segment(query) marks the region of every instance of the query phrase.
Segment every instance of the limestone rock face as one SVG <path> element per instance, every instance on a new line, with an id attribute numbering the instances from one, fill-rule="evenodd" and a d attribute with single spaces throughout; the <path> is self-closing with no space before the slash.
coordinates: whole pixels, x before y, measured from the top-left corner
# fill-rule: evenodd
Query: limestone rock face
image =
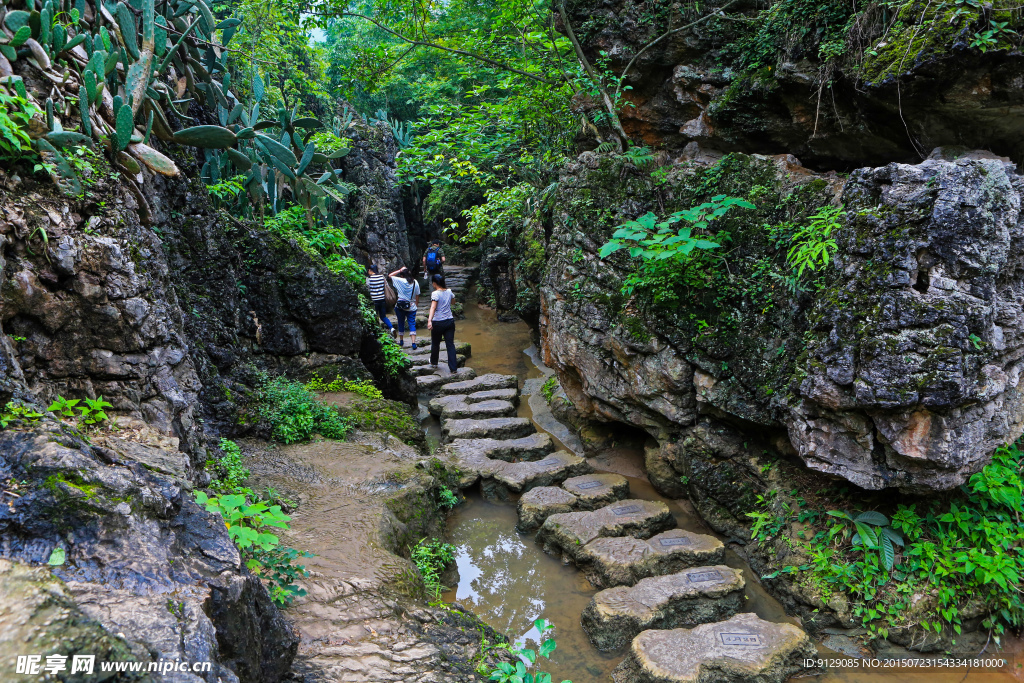
<path id="1" fill-rule="evenodd" d="M 48 425 L 31 432 L 0 432 L 0 477 L 19 482 L 20 495 L 0 510 L 0 524 L 5 560 L 0 560 L 0 620 L 20 629 L 37 621 L 42 628 L 32 631 L 41 642 L 65 642 L 83 654 L 125 653 L 141 661 L 162 659 L 212 662 L 211 673 L 187 679 L 191 683 L 225 681 L 268 683 L 279 680 L 288 671 L 299 642 L 258 578 L 246 570 L 222 520 L 195 504 L 188 481 L 145 465 L 138 449 L 91 446 L 58 426 Z M 164 470 L 184 472 L 187 454 L 171 449 L 157 462 Z M 24 565 L 45 565 L 56 547 L 64 551 L 65 561 L 48 571 L 24 569 Z"/>
<path id="2" fill-rule="evenodd" d="M 644 631 L 633 640 L 629 653 L 613 674 L 614 683 L 700 683 L 707 681 L 726 683 L 781 683 L 803 669 L 802 659 L 815 656 L 816 648 L 808 636 L 796 626 L 787 623 L 779 624 L 765 621 L 751 613 L 742 613 L 722 622 L 703 624 L 692 629 L 656 630 Z"/>
<path id="3" fill-rule="evenodd" d="M 925 162 L 859 169 L 846 182 L 833 176 L 816 177 L 787 158 L 735 157 L 728 167 L 755 179 L 750 183 L 796 183 L 800 193 L 825 192 L 813 201 L 844 206 L 832 234 L 838 249 L 816 286 L 801 292 L 770 286 L 770 301 L 744 290 L 736 292 L 727 327 L 688 319 L 718 315 L 715 310 L 683 306 L 679 315 L 646 317 L 621 293 L 625 261 L 596 258 L 606 237 L 584 229 L 583 197 L 601 196 L 629 217 L 660 209 L 640 184 L 618 182 L 610 161 L 587 152 L 565 170 L 557 202 L 559 216 L 548 247 L 548 276 L 539 286 L 544 363 L 556 370 L 565 393 L 582 418 L 641 426 L 661 442 L 661 449 L 648 451 L 647 472 L 665 495 L 684 496 L 693 478 L 684 454 L 677 458 L 667 447 L 684 443 L 702 419 L 729 424 L 739 444 L 760 440 L 785 457 L 794 454 L 810 467 L 872 490 L 893 487 L 920 493 L 953 489 L 982 468 L 996 446 L 1016 439 L 1024 428 L 1024 402 L 1019 385 L 1024 329 L 1021 301 L 1024 233 L 1020 210 L 1024 181 L 1012 164 L 989 153 L 939 149 Z M 734 268 L 786 257 L 761 231 L 743 232 Z M 677 165 L 682 180 L 708 165 Z M 725 277 L 755 278 L 746 270 Z"/>
<path id="4" fill-rule="evenodd" d="M 995 447 L 1016 438 L 1024 427 L 1024 398 L 1019 387 L 1024 330 L 1021 240 L 1024 234 L 1020 211 L 1024 180 L 1011 165 L 997 159 L 969 158 L 952 161 L 933 159 L 916 166 L 897 164 L 855 172 L 844 190 L 843 201 L 851 216 L 841 233 L 834 271 L 808 316 L 814 336 L 802 380 L 785 418 L 793 445 L 808 465 L 871 489 L 894 486 L 921 491 L 951 489 L 982 467 Z"/>

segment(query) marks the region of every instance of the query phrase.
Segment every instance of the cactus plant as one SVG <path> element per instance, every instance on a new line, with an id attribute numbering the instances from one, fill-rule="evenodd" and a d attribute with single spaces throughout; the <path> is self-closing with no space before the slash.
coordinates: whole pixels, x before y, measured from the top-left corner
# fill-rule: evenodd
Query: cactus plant
<path id="1" fill-rule="evenodd" d="M 233 146 L 237 139 L 234 133 L 228 129 L 220 126 L 203 125 L 185 129 L 174 134 L 175 143 L 210 149 L 223 149 Z"/>

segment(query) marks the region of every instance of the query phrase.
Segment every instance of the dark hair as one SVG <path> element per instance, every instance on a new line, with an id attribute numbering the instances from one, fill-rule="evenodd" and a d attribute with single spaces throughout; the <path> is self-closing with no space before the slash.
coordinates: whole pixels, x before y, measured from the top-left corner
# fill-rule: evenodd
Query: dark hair
<path id="1" fill-rule="evenodd" d="M 368 267 L 369 272 L 375 274 L 379 273 L 379 267 L 375 264 L 370 264 Z"/>
<path id="2" fill-rule="evenodd" d="M 434 239 L 429 243 L 432 245 L 440 245 L 440 243 L 441 243 L 439 239 Z"/>
<path id="3" fill-rule="evenodd" d="M 406 267 L 404 267 L 399 271 L 398 276 L 402 277 L 410 284 L 415 283 L 415 278 L 411 271 Z"/>
<path id="4" fill-rule="evenodd" d="M 434 274 L 431 279 L 436 284 L 443 289 L 447 289 L 445 281 L 445 278 L 443 274 Z"/>

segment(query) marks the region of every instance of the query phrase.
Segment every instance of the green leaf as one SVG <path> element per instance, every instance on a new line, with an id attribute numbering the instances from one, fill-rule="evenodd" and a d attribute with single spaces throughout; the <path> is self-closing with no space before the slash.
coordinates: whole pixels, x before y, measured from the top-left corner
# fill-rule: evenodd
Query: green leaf
<path id="1" fill-rule="evenodd" d="M 123 104 L 117 113 L 116 120 L 115 138 L 114 142 L 116 151 L 121 151 L 125 149 L 130 142 L 134 130 L 133 119 L 133 114 L 130 106 Z"/>
<path id="2" fill-rule="evenodd" d="M 17 48 L 24 44 L 31 36 L 31 28 L 27 26 L 21 26 L 16 32 L 14 36 L 9 43 L 12 47 Z"/>
<path id="3" fill-rule="evenodd" d="M 64 565 L 66 560 L 66 551 L 60 547 L 55 547 L 51 552 L 47 564 L 51 566 L 57 566 Z"/>
<path id="4" fill-rule="evenodd" d="M 892 542 L 888 536 L 882 534 L 881 539 L 881 552 L 884 565 L 887 570 L 891 571 L 893 567 L 895 555 L 895 550 Z"/>
<path id="5" fill-rule="evenodd" d="M 174 134 L 174 141 L 180 144 L 209 149 L 224 149 L 233 146 L 237 139 L 234 133 L 230 130 L 221 126 L 202 125 L 185 129 Z"/>
<path id="6" fill-rule="evenodd" d="M 252 90 L 254 99 L 257 103 L 262 101 L 265 92 L 263 80 L 257 72 L 253 79 L 253 85 Z"/>
<path id="7" fill-rule="evenodd" d="M 859 514 L 854 521 L 872 525 L 873 526 L 886 526 L 889 524 L 889 520 L 881 513 L 874 511 L 869 511 Z"/>
<path id="8" fill-rule="evenodd" d="M 291 150 L 277 141 L 269 137 L 262 134 L 257 134 L 254 138 L 257 144 L 263 148 L 266 152 L 279 160 L 290 169 L 297 165 L 297 160 Z"/>
<path id="9" fill-rule="evenodd" d="M 296 175 L 302 175 L 313 159 L 315 152 L 315 143 L 311 141 L 307 145 L 304 151 L 298 166 L 295 171 Z"/>
<path id="10" fill-rule="evenodd" d="M 238 26 L 242 23 L 242 19 L 238 18 L 232 17 L 223 20 L 215 26 L 215 30 L 222 30 L 234 28 Z"/>

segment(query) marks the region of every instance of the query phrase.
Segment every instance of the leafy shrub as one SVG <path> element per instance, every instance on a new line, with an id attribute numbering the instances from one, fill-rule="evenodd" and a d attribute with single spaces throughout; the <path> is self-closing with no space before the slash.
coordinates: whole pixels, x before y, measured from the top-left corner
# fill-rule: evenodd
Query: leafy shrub
<path id="1" fill-rule="evenodd" d="M 35 154 L 32 145 L 32 141 L 27 132 L 29 121 L 36 115 L 41 114 L 42 110 L 13 89 L 9 90 L 7 85 L 0 85 L 0 159 L 13 161 L 25 156 L 31 156 Z"/>
<path id="2" fill-rule="evenodd" d="M 77 418 L 79 424 L 87 428 L 100 423 L 109 419 L 103 408 L 113 407 L 102 395 L 95 399 L 67 399 L 62 396 L 58 395 L 57 399 L 47 408 L 47 412 L 54 412 L 62 417 Z M 80 413 L 76 417 L 75 409 Z M 85 402 L 84 406 L 78 404 Z"/>
<path id="3" fill-rule="evenodd" d="M 831 234 L 840 228 L 839 218 L 843 211 L 843 206 L 827 206 L 821 208 L 810 217 L 810 222 L 807 226 L 799 228 L 793 237 L 793 242 L 787 256 L 787 263 L 794 269 L 797 278 L 801 277 L 805 270 L 817 271 L 826 267 L 837 249 L 837 244 Z"/>
<path id="4" fill-rule="evenodd" d="M 448 564 L 453 561 L 457 550 L 455 546 L 437 539 L 423 539 L 412 549 L 411 558 L 421 575 L 428 594 L 435 599 L 439 599 L 443 588 L 440 582 L 440 574 Z"/>
<path id="5" fill-rule="evenodd" d="M 491 672 L 489 680 L 495 681 L 499 683 L 551 683 L 552 679 L 549 673 L 543 672 L 528 672 L 524 659 L 532 665 L 536 664 L 538 655 L 548 659 L 557 646 L 555 639 L 548 633 L 555 627 L 543 619 L 539 619 L 534 622 L 534 626 L 541 635 L 541 643 L 538 651 L 528 648 L 513 649 L 512 653 L 522 658 L 513 665 L 503 661 Z M 561 683 L 573 683 L 564 679 Z"/>
<path id="6" fill-rule="evenodd" d="M 812 538 L 798 544 L 808 559 L 804 564 L 787 566 L 765 578 L 783 574 L 802 574 L 804 580 L 818 587 L 826 603 L 834 592 L 847 593 L 855 614 L 873 634 L 886 638 L 890 627 L 906 625 L 914 594 L 924 594 L 931 603 L 919 622 L 922 628 L 936 632 L 946 628 L 961 633 L 961 609 L 968 604 L 981 602 L 988 615 L 981 624 L 998 638 L 1008 627 L 1016 629 L 1024 623 L 1024 599 L 1017 589 L 1024 574 L 1024 528 L 1018 523 L 1024 511 L 1024 479 L 1021 474 L 1023 454 L 1016 443 L 997 449 L 991 462 L 950 497 L 907 505 L 897 504 L 890 520 L 877 511 L 857 512 L 831 511 L 836 521 L 826 527 L 822 511 L 802 510 L 796 515 L 772 513 L 768 506 L 756 515 L 774 520 L 755 526 L 755 537 L 762 541 L 772 539 L 791 522 L 810 522 Z"/>
<path id="7" fill-rule="evenodd" d="M 528 202 L 536 193 L 536 189 L 528 183 L 522 183 L 509 187 L 485 191 L 485 201 L 463 211 L 463 216 L 467 219 L 468 229 L 461 235 L 450 230 L 457 241 L 464 243 L 475 243 L 486 237 L 490 237 L 503 240 L 522 226 Z M 458 226 L 454 221 L 450 225 Z"/>
<path id="8" fill-rule="evenodd" d="M 242 458 L 239 446 L 233 441 L 221 437 L 219 447 L 225 455 L 217 460 L 215 466 L 218 471 L 219 477 L 211 481 L 209 487 L 215 491 L 225 493 L 241 493 L 245 491 L 252 492 L 247 489 L 243 489 L 243 484 L 250 474 L 249 470 L 242 465 Z"/>
<path id="9" fill-rule="evenodd" d="M 325 263 L 329 270 L 340 275 L 355 286 L 360 287 L 364 284 L 365 278 L 365 268 L 350 256 L 338 254 L 329 254 L 325 259 Z"/>
<path id="10" fill-rule="evenodd" d="M 282 606 L 290 604 L 295 597 L 304 596 L 308 593 L 296 585 L 296 581 L 300 578 L 308 576 L 308 572 L 303 565 L 295 564 L 295 560 L 301 557 L 305 558 L 314 557 L 312 553 L 285 547 L 274 547 L 269 549 L 257 548 L 253 549 L 252 559 L 259 564 L 259 574 L 270 582 L 270 594 L 275 603 Z"/>
<path id="11" fill-rule="evenodd" d="M 315 432 L 332 439 L 344 439 L 351 427 L 333 408 L 319 401 L 313 393 L 301 384 L 281 377 L 265 381 L 261 389 L 260 416 L 270 423 L 274 439 L 287 444 L 309 440 Z"/>
<path id="12" fill-rule="evenodd" d="M 0 412 L 0 429 L 7 429 L 10 424 L 15 423 L 23 423 L 34 424 L 44 416 L 30 406 L 10 401 L 4 407 Z"/>
<path id="13" fill-rule="evenodd" d="M 370 329 L 376 331 L 378 340 L 384 359 L 385 369 L 392 375 L 397 375 L 410 366 L 411 361 L 398 344 L 383 327 L 381 321 L 365 295 L 359 294 L 360 311 L 366 326 Z"/>

